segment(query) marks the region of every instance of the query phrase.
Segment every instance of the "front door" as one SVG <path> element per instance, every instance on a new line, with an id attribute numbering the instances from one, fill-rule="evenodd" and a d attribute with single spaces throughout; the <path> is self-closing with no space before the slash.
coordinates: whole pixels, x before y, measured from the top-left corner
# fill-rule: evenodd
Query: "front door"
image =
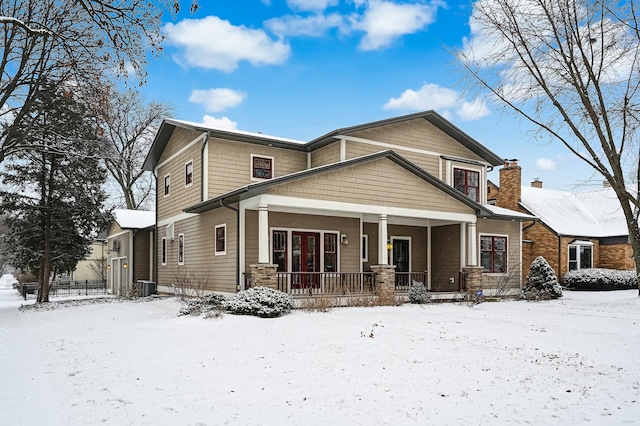
<path id="1" fill-rule="evenodd" d="M 320 234 L 309 232 L 292 232 L 292 288 L 319 288 L 319 274 L 314 274 L 320 271 L 319 259 L 318 255 L 320 251 Z"/>
<path id="2" fill-rule="evenodd" d="M 406 286 L 410 284 L 410 243 L 410 239 L 404 239 L 394 238 L 392 241 L 392 261 L 396 268 L 395 270 L 396 274 L 396 286 Z"/>

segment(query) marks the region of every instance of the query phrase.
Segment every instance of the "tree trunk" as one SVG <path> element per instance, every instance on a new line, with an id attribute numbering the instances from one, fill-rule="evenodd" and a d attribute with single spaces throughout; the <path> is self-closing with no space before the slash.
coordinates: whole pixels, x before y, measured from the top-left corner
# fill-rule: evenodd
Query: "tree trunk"
<path id="1" fill-rule="evenodd" d="M 640 297 L 640 230 L 638 226 L 638 221 L 634 218 L 628 226 L 629 228 L 629 236 L 633 251 L 633 255 L 635 263 L 635 267 L 636 275 L 638 279 L 638 297 Z"/>

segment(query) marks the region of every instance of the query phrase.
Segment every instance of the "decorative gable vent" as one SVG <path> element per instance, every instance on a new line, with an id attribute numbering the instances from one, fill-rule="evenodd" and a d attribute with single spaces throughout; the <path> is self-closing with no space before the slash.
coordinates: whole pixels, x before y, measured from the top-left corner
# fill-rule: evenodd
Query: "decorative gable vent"
<path id="1" fill-rule="evenodd" d="M 169 240 L 174 240 L 174 223 L 172 222 L 166 226 L 166 238 Z"/>

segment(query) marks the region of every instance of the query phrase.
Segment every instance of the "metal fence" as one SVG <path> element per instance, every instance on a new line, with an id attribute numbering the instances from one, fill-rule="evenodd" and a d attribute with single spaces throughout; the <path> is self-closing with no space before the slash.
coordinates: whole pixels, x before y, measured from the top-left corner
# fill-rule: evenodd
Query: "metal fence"
<path id="1" fill-rule="evenodd" d="M 59 280 L 51 282 L 49 297 L 58 297 L 76 295 L 98 295 L 107 294 L 107 285 L 106 280 L 88 280 L 80 281 Z M 25 300 L 37 298 L 39 284 L 36 282 L 19 283 L 16 288 Z"/>

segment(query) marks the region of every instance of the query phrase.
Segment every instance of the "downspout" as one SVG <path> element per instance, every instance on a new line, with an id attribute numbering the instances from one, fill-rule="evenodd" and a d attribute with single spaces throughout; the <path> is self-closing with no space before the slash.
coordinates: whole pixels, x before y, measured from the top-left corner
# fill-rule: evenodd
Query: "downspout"
<path id="1" fill-rule="evenodd" d="M 130 283 L 133 286 L 135 279 L 135 267 L 134 269 L 135 261 L 135 257 L 134 259 L 135 252 L 134 248 L 135 242 L 135 236 L 137 232 L 137 230 L 133 229 L 135 230 L 131 230 L 130 237 L 130 244 L 129 251 L 130 258 L 129 265 Z"/>
<path id="2" fill-rule="evenodd" d="M 155 284 L 157 291 L 158 285 L 158 273 L 159 275 L 158 266 L 157 246 L 158 228 L 157 226 L 158 222 L 158 182 L 155 170 L 152 173 L 154 179 L 156 183 L 156 201 L 154 230 L 153 245 L 154 243 L 153 252 L 153 274 L 151 279 Z"/>
<path id="3" fill-rule="evenodd" d="M 562 278 L 560 277 L 561 273 L 561 267 L 562 269 L 561 262 L 561 255 L 562 239 L 561 235 L 558 234 L 558 266 L 557 277 L 559 282 L 562 282 Z"/>
<path id="4" fill-rule="evenodd" d="M 236 208 L 226 204 L 224 204 L 224 199 L 220 199 L 220 206 L 225 207 L 235 212 L 236 212 L 236 272 L 235 276 L 236 282 L 236 292 L 240 287 L 239 275 L 240 269 L 240 211 Z"/>
<path id="5" fill-rule="evenodd" d="M 207 132 L 202 145 L 201 150 L 201 177 L 200 179 L 201 183 L 200 185 L 201 201 L 205 201 L 205 181 L 204 177 L 206 172 L 207 180 L 206 184 L 208 185 L 208 170 L 205 168 L 208 168 L 208 158 L 205 163 L 205 158 L 204 154 L 205 150 L 208 146 L 208 142 L 209 136 L 208 132 Z"/>

